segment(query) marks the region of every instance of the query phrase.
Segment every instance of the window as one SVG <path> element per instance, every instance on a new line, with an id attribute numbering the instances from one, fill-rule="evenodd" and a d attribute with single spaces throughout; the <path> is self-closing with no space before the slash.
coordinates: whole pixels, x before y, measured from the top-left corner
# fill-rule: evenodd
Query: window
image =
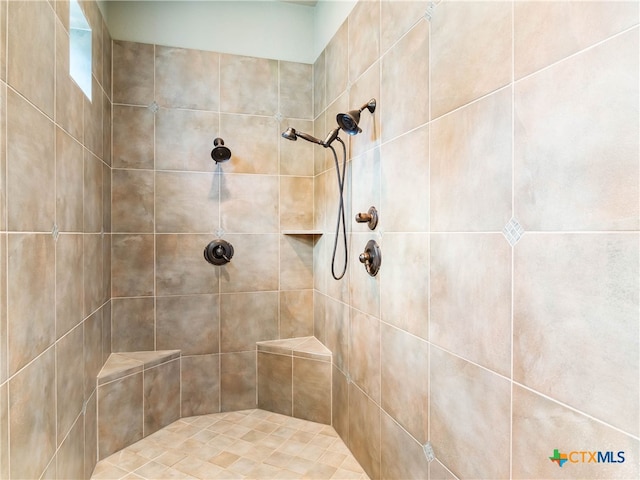
<path id="1" fill-rule="evenodd" d="M 92 33 L 88 22 L 77 0 L 70 0 L 70 20 L 69 24 L 70 36 L 70 75 L 85 94 L 90 101 L 92 97 L 91 93 L 92 85 Z"/>

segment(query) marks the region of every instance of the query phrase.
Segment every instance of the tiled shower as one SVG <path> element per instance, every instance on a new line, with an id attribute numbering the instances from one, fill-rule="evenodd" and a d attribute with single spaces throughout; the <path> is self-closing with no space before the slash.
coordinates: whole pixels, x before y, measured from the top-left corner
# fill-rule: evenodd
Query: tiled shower
<path id="1" fill-rule="evenodd" d="M 68 78 L 68 3 L 60 1 L 0 1 L 0 478 L 89 478 L 97 459 L 96 375 L 111 352 L 181 349 L 180 414 L 186 416 L 256 408 L 256 341 L 315 335 L 332 353 L 332 425 L 371 478 L 637 478 L 640 473 L 640 225 L 639 2 L 558 2 L 359 1 L 313 65 L 112 39 L 95 2 L 81 2 L 93 31 L 93 102 Z M 349 268 L 341 282 L 331 278 L 330 265 L 338 204 L 333 158 L 321 147 L 280 138 L 288 125 L 322 138 L 334 127 L 335 114 L 356 108 L 373 97 L 379 102 L 374 115 L 362 112 L 362 134 L 348 138 L 347 213 Z M 554 451 L 625 451 L 624 463 L 552 463 Z M 235 257 L 226 267 L 212 267 L 201 258 L 204 245 L 219 236 L 235 245 Z M 381 245 L 383 260 L 379 275 L 369 278 L 357 257 L 371 237 Z M 231 160 L 218 166 L 208 156 L 217 136 L 232 150 Z M 381 214 L 374 232 L 352 219 L 374 205 Z M 429 464 L 421 446 L 429 441 L 437 458 Z"/>

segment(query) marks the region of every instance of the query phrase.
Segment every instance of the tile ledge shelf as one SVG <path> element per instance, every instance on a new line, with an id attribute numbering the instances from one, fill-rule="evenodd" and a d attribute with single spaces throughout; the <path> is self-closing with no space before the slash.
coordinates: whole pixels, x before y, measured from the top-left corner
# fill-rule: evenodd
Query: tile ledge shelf
<path id="1" fill-rule="evenodd" d="M 302 235 L 323 235 L 323 231 L 319 230 L 314 230 L 294 229 L 286 229 L 288 230 L 283 230 L 280 232 L 284 235 L 289 235 L 293 236 Z"/>
<path id="2" fill-rule="evenodd" d="M 277 340 L 264 341 L 256 342 L 258 352 L 272 353 L 307 358 L 327 362 L 331 362 L 332 352 L 314 336 L 299 337 Z"/>
<path id="3" fill-rule="evenodd" d="M 162 350 L 160 351 L 149 351 L 121 352 L 111 353 L 97 376 L 98 386 L 150 368 L 155 367 L 175 359 L 180 358 L 181 350 Z"/>

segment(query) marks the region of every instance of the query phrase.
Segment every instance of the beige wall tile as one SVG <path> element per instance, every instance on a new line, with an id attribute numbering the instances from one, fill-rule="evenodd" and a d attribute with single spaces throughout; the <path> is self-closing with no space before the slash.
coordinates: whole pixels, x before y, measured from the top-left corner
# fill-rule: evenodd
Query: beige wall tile
<path id="1" fill-rule="evenodd" d="M 431 22 L 431 87 L 432 93 L 431 118 L 436 118 L 507 84 L 512 80 L 512 2 L 504 1 L 475 3 L 447 2 L 439 4 Z"/>
<path id="2" fill-rule="evenodd" d="M 83 202 L 84 224 L 83 229 L 84 233 L 101 233 L 103 225 L 103 194 L 102 190 L 103 184 L 103 164 L 100 159 L 85 149 L 84 152 L 84 185 Z"/>
<path id="3" fill-rule="evenodd" d="M 95 393 L 88 401 L 85 416 L 85 439 L 84 460 L 85 478 L 90 478 L 97 462 L 98 454 L 97 435 L 97 397 Z"/>
<path id="4" fill-rule="evenodd" d="M 103 211 L 102 220 L 103 223 L 102 228 L 103 233 L 112 233 L 112 168 L 103 163 L 102 167 L 103 171 L 102 178 L 102 213 Z"/>
<path id="5" fill-rule="evenodd" d="M 512 192 L 512 91 L 508 87 L 432 123 L 431 130 L 430 147 L 431 169 L 430 175 L 431 227 L 432 231 L 500 231 L 512 216 L 511 206 Z"/>
<path id="6" fill-rule="evenodd" d="M 204 260 L 203 255 L 204 248 L 212 240 L 209 235 L 156 235 L 156 295 L 201 294 L 219 293 L 219 283 L 220 269 L 213 266 Z"/>
<path id="7" fill-rule="evenodd" d="M 385 228 L 385 232 L 423 232 L 428 230 L 429 222 L 429 126 L 424 126 L 382 146 L 380 152 L 381 179 L 380 204 L 380 226 Z"/>
<path id="8" fill-rule="evenodd" d="M 160 233 L 212 233 L 219 227 L 219 200 L 220 176 L 212 173 L 156 172 L 155 198 L 156 208 L 156 231 Z"/>
<path id="9" fill-rule="evenodd" d="M 50 118 L 54 116 L 55 53 L 55 13 L 48 3 L 41 1 L 10 1 L 8 6 L 7 61 L 7 82 L 41 110 Z"/>
<path id="10" fill-rule="evenodd" d="M 513 371 L 514 379 L 527 386 L 637 436 L 639 427 L 637 403 L 639 391 L 640 366 L 638 360 L 638 311 L 640 286 L 639 257 L 639 239 L 637 234 L 589 234 L 543 235 L 525 236 L 515 248 L 514 267 L 514 320 Z"/>
<path id="11" fill-rule="evenodd" d="M 83 167 L 83 147 L 60 128 L 56 128 L 56 223 L 60 231 L 83 232 L 83 190 L 84 186 Z"/>
<path id="12" fill-rule="evenodd" d="M 6 33 L 7 31 L 8 1 L 3 0 L 0 4 L 0 79 L 6 82 L 6 68 L 7 42 Z"/>
<path id="13" fill-rule="evenodd" d="M 219 128 L 219 114 L 211 112 L 160 108 L 155 119 L 156 124 L 155 145 L 155 169 L 163 170 L 213 171 L 216 167 L 209 154 L 213 147 L 213 141 Z M 225 140 L 225 144 L 233 150 L 233 145 Z"/>
<path id="14" fill-rule="evenodd" d="M 112 304 L 110 299 L 104 306 L 102 310 L 103 311 L 102 328 L 102 363 L 105 363 L 112 352 L 111 338 L 112 336 Z"/>
<path id="15" fill-rule="evenodd" d="M 98 387 L 98 438 L 99 460 L 107 457 L 113 453 L 143 438 L 143 374 L 140 372 Z"/>
<path id="16" fill-rule="evenodd" d="M 381 0 L 381 11 L 380 46 L 381 54 L 383 54 L 397 42 L 402 36 L 408 32 L 413 25 L 421 20 L 424 16 L 429 4 L 428 0 L 413 0 L 409 1 L 397 0 Z"/>
<path id="17" fill-rule="evenodd" d="M 430 88 L 429 43 L 430 27 L 428 22 L 418 22 L 411 31 L 390 49 L 382 59 L 381 69 L 382 73 L 380 101 L 382 141 L 387 141 L 425 123 L 429 120 L 429 98 Z"/>
<path id="18" fill-rule="evenodd" d="M 103 235 L 102 248 L 102 262 L 103 266 L 102 273 L 102 281 L 101 300 L 103 304 L 111 298 L 111 274 L 112 252 L 112 235 Z"/>
<path id="19" fill-rule="evenodd" d="M 380 54 L 380 0 L 370 1 L 358 2 L 349 15 L 349 59 L 348 63 L 349 73 L 349 81 L 353 82 L 379 58 Z"/>
<path id="20" fill-rule="evenodd" d="M 84 397 L 86 401 L 95 393 L 96 385 L 96 378 L 103 365 L 102 346 L 102 336 L 104 316 L 104 311 L 101 309 L 89 316 L 83 323 L 83 351 L 84 373 Z"/>
<path id="21" fill-rule="evenodd" d="M 148 108 L 123 105 L 113 105 L 113 168 L 144 168 L 149 169 L 154 167 L 154 113 Z"/>
<path id="22" fill-rule="evenodd" d="M 55 404 L 52 400 L 55 396 L 55 358 L 54 349 L 49 349 L 12 378 L 9 384 L 9 411 L 10 471 L 9 478 L 39 478 L 55 453 L 56 447 L 56 417 Z"/>
<path id="23" fill-rule="evenodd" d="M 282 235 L 280 239 L 280 290 L 312 288 L 313 284 L 314 269 L 313 264 L 313 248 L 316 241 L 315 237 L 308 235 Z"/>
<path id="24" fill-rule="evenodd" d="M 278 146 L 281 139 L 278 120 L 273 116 L 239 115 L 221 114 L 220 119 L 220 135 L 224 140 L 227 147 L 231 149 L 232 155 L 230 161 L 225 163 L 221 168 L 225 173 L 249 173 L 274 175 L 278 173 Z"/>
<path id="25" fill-rule="evenodd" d="M 220 86 L 219 77 L 219 54 L 215 52 L 170 47 L 156 46 L 155 57 L 155 78 L 156 98 L 159 105 L 165 107 L 218 111 Z"/>
<path id="26" fill-rule="evenodd" d="M 427 439 L 429 418 L 428 413 L 429 391 L 429 348 L 427 343 L 403 331 L 389 326 L 383 323 L 381 327 L 381 375 L 382 407 L 415 438 L 423 444 Z"/>
<path id="27" fill-rule="evenodd" d="M 56 380 L 57 431 L 58 435 L 57 445 L 60 445 L 80 413 L 84 402 L 84 364 L 77 359 L 82 356 L 83 340 L 83 327 L 79 326 L 60 339 L 55 348 L 57 373 Z"/>
<path id="28" fill-rule="evenodd" d="M 51 181 L 55 176 L 55 128 L 53 123 L 10 89 L 7 96 L 7 201 L 8 229 L 15 231 L 51 231 L 55 217 L 55 184 Z M 11 2 L 12 8 L 18 8 L 19 2 Z M 35 135 L 39 138 L 37 142 L 32 141 Z"/>
<path id="29" fill-rule="evenodd" d="M 346 376 L 334 365 L 332 365 L 332 425 L 342 440 L 347 444 L 349 443 L 349 386 Z"/>
<path id="30" fill-rule="evenodd" d="M 221 411 L 230 411 L 256 408 L 257 363 L 255 351 L 228 353 L 220 355 L 220 379 Z"/>
<path id="31" fill-rule="evenodd" d="M 312 336 L 314 332 L 313 290 L 303 290 L 280 291 L 279 296 L 279 326 L 280 338 L 291 338 L 308 336 Z"/>
<path id="32" fill-rule="evenodd" d="M 281 137 L 279 148 L 280 153 L 279 168 L 280 175 L 314 176 L 314 144 L 302 140 L 294 142 Z M 305 120 L 295 119 L 285 119 L 280 122 L 279 131 L 282 134 L 288 127 L 292 127 L 301 132 L 313 132 L 313 122 Z"/>
<path id="33" fill-rule="evenodd" d="M 192 295 L 186 296 L 156 297 L 156 349 L 161 350 L 179 349 L 183 355 L 192 355 L 218 353 L 219 349 L 219 295 Z"/>
<path id="34" fill-rule="evenodd" d="M 381 294 L 380 289 L 381 276 L 382 269 L 374 278 L 369 275 L 364 266 L 359 260 L 359 254 L 364 252 L 368 242 L 372 237 L 378 244 L 382 251 L 383 245 L 382 239 L 366 233 L 351 234 L 349 267 L 351 271 L 349 276 L 350 280 L 349 288 L 350 292 L 349 302 L 355 308 L 375 317 L 380 317 L 380 298 Z"/>
<path id="35" fill-rule="evenodd" d="M 84 265 L 83 270 L 84 292 L 84 315 L 87 316 L 98 309 L 103 302 L 104 290 L 104 280 L 105 274 L 104 270 L 103 241 L 102 235 L 98 234 L 86 234 L 82 236 L 83 240 L 83 261 Z"/>
<path id="36" fill-rule="evenodd" d="M 296 118 L 307 119 L 313 118 L 313 66 L 308 64 L 298 63 L 283 61 L 279 61 L 279 113 L 284 116 Z"/>
<path id="37" fill-rule="evenodd" d="M 56 299 L 55 309 L 56 317 L 56 336 L 60 338 L 83 320 L 83 240 L 81 235 L 75 234 L 61 234 L 56 241 L 55 295 Z"/>
<path id="38" fill-rule="evenodd" d="M 292 416 L 319 423 L 331 425 L 331 371 L 332 367 L 330 363 L 308 359 L 293 357 L 293 374 L 292 379 L 293 403 Z"/>
<path id="39" fill-rule="evenodd" d="M 83 118 L 84 94 L 69 74 L 70 70 L 69 59 L 69 33 L 65 29 L 60 22 L 56 22 L 56 55 L 55 59 L 56 63 L 55 84 L 55 119 L 57 124 L 79 141 L 83 141 Z M 68 2 L 66 2 L 67 8 L 67 12 L 65 18 L 68 23 Z M 57 6 L 65 2 L 55 2 Z"/>
<path id="40" fill-rule="evenodd" d="M 588 479 L 603 478 L 634 478 L 638 476 L 638 440 L 626 435 L 614 429 L 519 386 L 515 385 L 513 403 L 513 478 L 519 479 L 532 478 L 547 478 L 551 479 L 566 478 L 569 468 L 572 477 Z M 586 451 L 584 450 L 605 452 L 612 451 L 614 460 L 619 460 L 617 452 L 623 452 L 624 462 L 620 463 L 582 463 L 582 455 L 578 453 L 571 456 L 572 451 Z M 565 454 L 571 459 L 561 469 L 556 462 L 544 459 L 554 455 L 554 448 Z M 585 455 L 586 462 L 591 456 Z"/>
<path id="41" fill-rule="evenodd" d="M 103 109 L 104 105 L 103 93 L 95 77 L 92 80 L 92 99 L 84 98 L 83 114 L 84 120 L 84 146 L 99 158 L 103 159 L 103 143 L 104 139 L 102 123 L 104 119 Z"/>
<path id="42" fill-rule="evenodd" d="M 515 56 L 514 61 L 516 78 L 520 78 L 597 43 L 638 23 L 638 4 L 634 2 L 613 2 L 601 1 L 581 3 L 577 2 L 541 2 L 527 1 L 514 3 L 514 42 Z"/>
<path id="43" fill-rule="evenodd" d="M 0 386 L 0 474 L 5 478 L 9 478 L 9 440 L 8 421 L 9 423 L 8 414 L 8 383 L 1 383 Z"/>
<path id="44" fill-rule="evenodd" d="M 380 320 L 365 314 L 355 309 L 351 309 L 349 357 L 349 372 L 353 381 L 370 397 L 376 402 L 380 404 L 381 367 L 380 363 L 381 359 L 380 338 L 381 333 Z"/>
<path id="45" fill-rule="evenodd" d="M 154 100 L 154 45 L 114 40 L 113 45 L 113 94 L 112 98 L 114 103 L 121 103 L 133 105 L 150 105 Z"/>
<path id="46" fill-rule="evenodd" d="M 344 372 L 348 372 L 349 320 L 349 306 L 343 303 L 327 297 L 326 302 L 324 323 L 326 339 L 323 343 L 331 350 L 333 357 L 333 362 L 338 368 Z"/>
<path id="47" fill-rule="evenodd" d="M 216 413 L 220 411 L 220 398 L 219 355 L 215 355 L 187 356 L 182 357 L 181 378 L 181 416 L 203 415 L 212 413 Z"/>
<path id="48" fill-rule="evenodd" d="M 273 340 L 278 338 L 278 296 L 276 292 L 252 292 L 237 294 L 221 294 L 220 299 L 220 349 L 222 353 L 254 350 L 256 341 Z"/>
<path id="49" fill-rule="evenodd" d="M 109 99 L 112 99 L 112 79 L 113 75 L 112 54 L 112 39 L 106 24 L 103 19 L 102 25 L 103 33 L 103 78 L 101 83 L 106 94 Z"/>
<path id="50" fill-rule="evenodd" d="M 509 474 L 509 462 L 495 462 L 491 452 L 507 451 L 509 447 L 511 388 L 510 381 L 432 346 L 430 353 L 431 384 L 430 389 L 430 438 L 434 439 L 434 448 L 440 461 L 450 469 L 458 478 L 507 478 Z"/>
<path id="51" fill-rule="evenodd" d="M 428 339 L 429 327 L 429 235 L 425 233 L 397 234 L 384 233 L 385 248 L 383 254 L 383 267 L 380 272 L 381 304 L 381 319 L 385 322 L 407 331 L 412 334 L 424 339 Z"/>
<path id="52" fill-rule="evenodd" d="M 326 54 L 324 49 L 316 59 L 313 65 L 313 117 L 316 118 L 326 107 L 326 71 L 325 62 Z"/>
<path id="53" fill-rule="evenodd" d="M 14 374 L 52 345 L 55 340 L 55 247 L 52 235 L 22 234 L 13 234 L 8 237 L 8 247 L 7 281 L 8 287 L 7 298 L 10 309 L 7 316 L 8 326 L 8 353 L 9 375 Z M 23 327 L 29 325 L 28 329 Z"/>
<path id="54" fill-rule="evenodd" d="M 176 359 L 171 361 L 144 371 L 144 435 L 147 436 L 179 419 L 181 414 L 180 397 L 180 359 Z"/>
<path id="55" fill-rule="evenodd" d="M 84 478 L 84 425 L 83 418 L 81 415 L 74 424 L 68 435 L 61 444 L 55 460 L 55 477 L 44 477 L 47 478 Z"/>
<path id="56" fill-rule="evenodd" d="M 344 92 L 347 86 L 349 79 L 348 77 L 349 71 L 348 41 L 349 35 L 348 21 L 345 21 L 338 29 L 324 50 L 325 58 L 326 85 L 325 100 L 327 105 L 331 104 L 334 100 Z"/>
<path id="57" fill-rule="evenodd" d="M 254 115 L 274 115 L 278 109 L 278 62 L 274 60 L 236 55 L 220 54 L 220 111 L 230 113 L 246 113 Z M 255 92 L 260 92 L 260 95 L 255 95 Z"/>
<path id="58" fill-rule="evenodd" d="M 326 330 L 325 326 L 326 320 L 326 305 L 327 297 L 316 289 L 313 290 L 313 318 L 314 336 L 321 342 L 326 345 Z"/>
<path id="59" fill-rule="evenodd" d="M 240 235 L 228 234 L 223 238 L 233 245 L 235 253 L 231 262 L 220 268 L 221 283 L 220 288 L 222 293 L 265 291 L 278 290 L 278 258 L 279 234 L 262 234 Z"/>
<path id="60" fill-rule="evenodd" d="M 349 173 L 351 177 L 351 206 L 350 210 L 346 210 L 346 221 L 349 228 L 352 232 L 365 233 L 370 236 L 371 231 L 367 223 L 355 223 L 355 216 L 359 213 L 366 213 L 371 206 L 379 207 L 380 203 L 381 187 L 381 169 L 380 148 L 375 148 L 351 160 L 351 170 Z"/>
<path id="61" fill-rule="evenodd" d="M 155 187 L 153 171 L 143 170 L 130 170 L 112 169 L 112 202 L 111 206 L 112 228 L 114 232 L 123 233 L 150 233 L 154 231 L 154 197 Z"/>
<path id="62" fill-rule="evenodd" d="M 112 351 L 117 352 L 146 351 L 155 350 L 155 311 L 153 298 L 122 298 L 112 300 Z"/>
<path id="63" fill-rule="evenodd" d="M 639 97 L 638 62 L 639 52 L 637 31 L 632 31 L 597 46 L 522 81 L 515 87 L 515 214 L 525 229 L 550 230 L 637 230 L 640 223 L 638 179 L 638 140 L 639 122 L 636 105 Z M 598 112 L 596 122 L 590 112 Z"/>
<path id="64" fill-rule="evenodd" d="M 429 478 L 432 480 L 456 480 L 456 477 L 444 466 L 443 466 L 437 459 L 429 464 Z"/>
<path id="65" fill-rule="evenodd" d="M 315 148 L 315 145 L 309 144 L 313 147 L 314 161 L 314 171 L 316 175 L 317 175 L 326 170 L 325 158 L 329 153 L 322 151 L 322 152 Z M 325 111 L 317 116 L 313 123 L 313 133 L 317 138 L 328 133 L 325 129 L 327 116 Z"/>
<path id="66" fill-rule="evenodd" d="M 92 31 L 92 37 L 91 41 L 92 51 L 91 57 L 92 61 L 92 75 L 101 82 L 103 77 L 102 73 L 103 67 L 103 52 L 102 45 L 103 43 L 102 16 L 99 8 L 97 2 L 83 4 L 83 10 Z"/>
<path id="67" fill-rule="evenodd" d="M 112 239 L 112 262 L 111 266 L 112 284 L 112 296 L 117 297 L 146 296 L 154 294 L 154 235 L 127 235 L 113 234 Z M 164 244 L 158 238 L 158 270 L 156 274 L 160 279 L 164 273 L 163 264 L 160 255 Z M 162 284 L 158 281 L 158 291 Z"/>
<path id="68" fill-rule="evenodd" d="M 381 433 L 380 422 L 381 408 L 351 382 L 349 388 L 349 441 L 348 446 L 354 456 L 370 478 L 380 478 L 380 451 Z"/>
<path id="69" fill-rule="evenodd" d="M 503 375 L 509 376 L 511 369 L 511 309 L 512 301 L 511 288 L 512 284 L 511 267 L 512 262 L 511 247 L 502 234 L 432 234 L 431 243 L 430 278 L 431 276 L 429 340 L 434 344 Z"/>
<path id="70" fill-rule="evenodd" d="M 385 478 L 389 479 L 394 478 L 429 478 L 429 464 L 426 459 L 421 445 L 413 438 L 385 412 L 381 412 L 381 478 Z"/>
<path id="71" fill-rule="evenodd" d="M 0 296 L 0 341 L 2 345 L 7 346 L 8 332 L 7 313 L 8 315 L 7 290 L 7 234 L 3 232 L 0 236 L 0 265 Z M 3 348 L 0 352 L 0 385 L 3 384 L 8 377 L 8 348 Z"/>
<path id="72" fill-rule="evenodd" d="M 279 213 L 280 217 L 280 230 L 292 229 L 295 230 L 299 229 L 303 230 L 307 229 L 312 230 L 314 221 L 313 208 L 314 189 L 313 191 L 313 178 L 309 177 L 304 177 L 282 176 L 280 179 L 279 191 L 280 205 Z"/>
<path id="73" fill-rule="evenodd" d="M 112 165 L 112 113 L 113 107 L 107 95 L 103 93 L 102 97 L 103 103 L 102 133 L 103 153 L 102 158 L 105 163 L 110 166 Z"/>
<path id="74" fill-rule="evenodd" d="M 367 109 L 363 110 L 358 124 L 362 132 L 354 136 L 349 137 L 350 144 L 351 158 L 360 155 L 380 144 L 381 136 L 381 123 L 380 116 L 381 109 L 377 107 L 372 115 Z M 354 82 L 349 91 L 350 104 L 348 110 L 360 109 L 363 105 L 373 98 L 379 103 L 380 97 L 381 62 L 375 62 L 369 69 Z M 346 137 L 347 133 L 341 132 L 342 137 Z"/>
<path id="75" fill-rule="evenodd" d="M 291 356 L 257 352 L 257 360 L 258 404 L 258 408 L 285 415 L 292 415 L 292 363 L 293 359 Z"/>
<path id="76" fill-rule="evenodd" d="M 6 114 L 7 108 L 6 102 L 7 92 L 7 88 L 5 82 L 0 82 L 0 128 L 2 131 L 0 134 L 0 167 L 1 171 L 0 176 L 0 205 L 2 206 L 0 214 L 0 226 L 6 230 L 7 226 L 7 215 L 6 211 L 7 193 L 7 155 L 7 140 L 6 136 L 7 130 L 7 118 Z M 0 10 L 2 9 L 2 5 L 0 5 Z"/>

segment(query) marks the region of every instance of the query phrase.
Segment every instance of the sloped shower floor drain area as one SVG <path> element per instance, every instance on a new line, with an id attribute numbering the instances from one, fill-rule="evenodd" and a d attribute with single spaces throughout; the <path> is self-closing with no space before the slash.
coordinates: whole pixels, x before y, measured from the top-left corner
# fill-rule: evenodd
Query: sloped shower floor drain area
<path id="1" fill-rule="evenodd" d="M 298 479 L 307 478 L 330 479 L 369 479 L 363 470 L 331 426 L 256 409 L 237 412 L 222 413 L 183 418 L 99 462 L 94 470 L 92 479 L 140 478 L 154 480 L 171 478 L 184 479 Z"/>

